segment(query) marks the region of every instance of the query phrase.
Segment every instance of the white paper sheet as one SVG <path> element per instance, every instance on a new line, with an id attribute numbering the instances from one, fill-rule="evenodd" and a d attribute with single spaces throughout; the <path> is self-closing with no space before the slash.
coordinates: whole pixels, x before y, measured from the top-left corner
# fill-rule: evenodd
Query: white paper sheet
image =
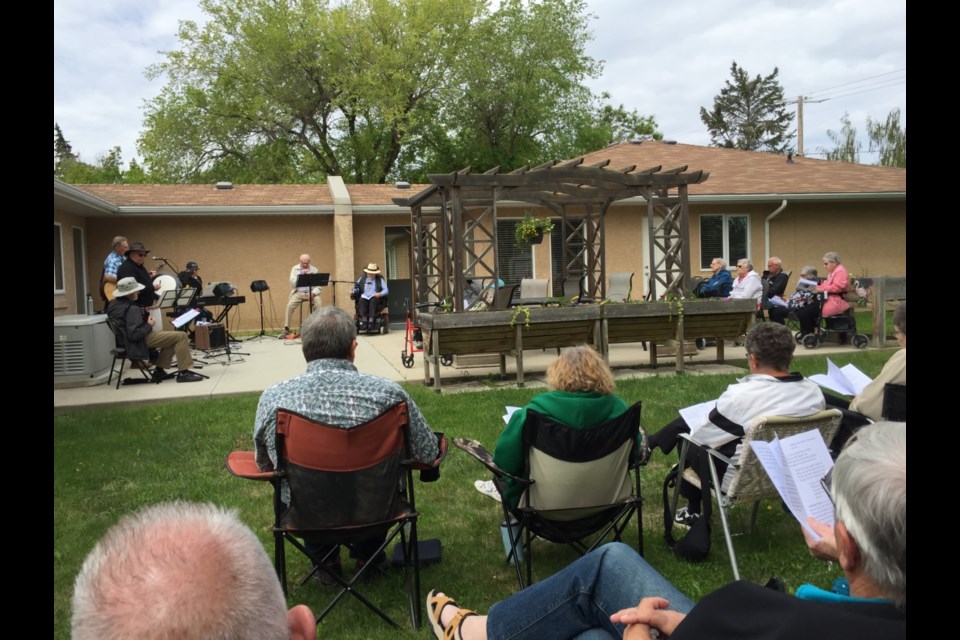
<path id="1" fill-rule="evenodd" d="M 173 319 L 172 323 L 177 329 L 181 328 L 201 313 L 198 309 L 191 309 L 177 317 Z"/>
<path id="2" fill-rule="evenodd" d="M 694 435 L 701 428 L 709 423 L 709 415 L 716 405 L 716 400 L 710 400 L 705 402 L 679 409 L 679 413 L 690 429 L 691 435 Z"/>
<path id="3" fill-rule="evenodd" d="M 810 379 L 819 385 L 843 395 L 854 396 L 862 392 L 863 388 L 873 380 L 851 363 L 839 368 L 828 357 L 827 362 L 828 369 L 826 374 L 811 374 Z"/>
<path id="4" fill-rule="evenodd" d="M 505 406 L 506 414 L 502 416 L 504 423 L 508 423 L 511 417 L 514 412 L 520 409 L 520 407 L 512 406 Z"/>

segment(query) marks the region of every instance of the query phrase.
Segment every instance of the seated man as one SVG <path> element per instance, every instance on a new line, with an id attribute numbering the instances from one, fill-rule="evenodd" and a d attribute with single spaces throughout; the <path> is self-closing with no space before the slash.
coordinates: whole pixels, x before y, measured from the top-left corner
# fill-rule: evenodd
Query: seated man
<path id="1" fill-rule="evenodd" d="M 680 442 L 679 434 L 695 430 L 697 440 L 716 449 L 736 462 L 739 457 L 739 446 L 746 430 L 756 418 L 769 415 L 800 417 L 810 415 L 825 408 L 825 401 L 818 385 L 789 370 L 796 344 L 794 337 L 785 326 L 773 323 L 757 323 L 746 336 L 746 345 L 750 374 L 729 386 L 716 402 L 706 421 L 700 425 L 688 425 L 681 416 L 648 438 L 651 451 L 658 446 L 667 455 Z M 700 490 L 687 483 L 683 483 L 681 490 L 690 504 L 677 510 L 677 521 L 686 524 L 700 515 Z M 703 455 L 697 447 L 691 446 L 686 459 L 687 466 L 697 468 L 698 455 Z M 727 466 L 715 459 L 718 474 L 723 476 Z"/>
<path id="2" fill-rule="evenodd" d="M 182 286 L 185 288 L 191 288 L 197 290 L 197 297 L 202 292 L 203 286 L 202 278 L 199 275 L 199 266 L 197 262 L 193 261 L 187 261 L 185 270 L 180 272 L 178 276 Z M 197 305 L 196 298 L 194 303 L 199 310 L 199 314 L 196 319 L 203 322 L 212 322 L 213 316 L 211 312 L 204 307 Z M 178 308 L 176 313 L 179 315 L 189 310 L 185 307 L 183 308 Z"/>
<path id="3" fill-rule="evenodd" d="M 710 268 L 713 274 L 707 281 L 700 284 L 694 292 L 696 296 L 701 298 L 714 297 L 729 297 L 733 282 L 731 274 L 727 269 L 726 261 L 721 258 L 714 258 L 710 264 Z"/>
<path id="4" fill-rule="evenodd" d="M 380 311 L 389 292 L 387 281 L 382 275 L 376 263 L 369 263 L 364 270 L 364 274 L 357 281 L 351 294 L 351 298 L 357 300 L 357 311 L 360 330 L 373 330 L 378 328 L 377 324 Z"/>
<path id="5" fill-rule="evenodd" d="M 297 287 L 297 282 L 300 275 L 307 274 L 316 274 L 320 271 L 311 264 L 311 258 L 309 254 L 301 254 L 298 263 L 291 268 L 289 281 L 292 288 L 285 313 L 285 321 L 284 328 L 285 334 L 291 334 L 290 326 L 292 315 L 302 302 L 309 301 L 311 312 L 322 306 L 322 288 L 318 286 L 312 288 L 308 287 Z"/>
<path id="6" fill-rule="evenodd" d="M 783 299 L 788 281 L 788 275 L 782 269 L 782 261 L 779 257 L 773 256 L 767 260 L 767 270 L 762 273 L 761 280 L 767 282 L 767 291 L 766 300 L 763 301 L 763 307 L 768 309 L 772 306 L 768 300 L 776 295 Z"/>
<path id="7" fill-rule="evenodd" d="M 208 504 L 173 502 L 150 506 L 120 520 L 101 539 L 87 557 L 76 579 L 72 604 L 72 639 L 77 640 L 98 640 L 106 638 L 176 638 L 184 640 L 223 638 L 258 640 L 270 638 L 316 639 L 315 617 L 307 606 L 301 604 L 287 611 L 284 595 L 272 564 L 257 536 L 237 518 L 236 513 Z"/>
<path id="8" fill-rule="evenodd" d="M 205 378 L 190 370 L 193 363 L 187 334 L 179 331 L 168 331 L 156 329 L 154 318 L 142 309 L 136 302 L 139 294 L 145 287 L 132 277 L 120 279 L 115 295 L 115 299 L 108 304 L 107 311 L 108 316 L 115 324 L 123 336 L 127 355 L 132 360 L 149 360 L 149 349 L 159 349 L 159 356 L 153 374 L 153 380 L 159 382 L 176 376 L 177 382 L 196 382 Z M 171 366 L 174 355 L 176 354 L 178 373 L 169 375 L 165 370 Z"/>
<path id="9" fill-rule="evenodd" d="M 337 307 L 324 307 L 311 314 L 304 322 L 301 335 L 303 353 L 307 363 L 307 373 L 267 388 L 260 398 L 255 420 L 254 436 L 257 466 L 262 470 L 273 470 L 277 463 L 276 442 L 276 413 L 278 409 L 289 410 L 312 420 L 349 429 L 368 422 L 400 402 L 407 402 L 409 418 L 409 439 L 413 458 L 421 462 L 432 462 L 438 455 L 437 440 L 416 404 L 398 383 L 372 375 L 358 372 L 353 363 L 357 346 L 355 323 L 347 313 Z M 386 563 L 385 554 L 375 558 L 368 557 L 384 542 L 382 535 L 377 538 L 358 541 L 352 545 L 351 555 L 357 560 L 358 568 L 370 560 L 380 567 Z M 318 574 L 322 584 L 335 583 L 326 573 L 342 574 L 340 559 L 337 552 Z M 322 557 L 333 548 L 305 540 L 306 547 L 315 556 Z M 285 486 L 282 490 L 282 500 L 289 501 L 289 494 Z"/>
<path id="10" fill-rule="evenodd" d="M 428 614 L 436 636 L 467 640 L 491 638 L 550 638 L 556 640 L 586 636 L 592 629 L 603 633 L 589 636 L 638 639 L 665 638 L 773 638 L 788 640 L 868 638 L 875 640 L 906 638 L 906 423 L 879 423 L 854 439 L 835 462 L 831 491 L 835 506 L 836 528 L 809 521 L 822 538 L 818 541 L 806 538 L 812 555 L 839 562 L 849 588 L 849 595 L 825 591 L 810 584 L 802 585 L 793 596 L 741 580 L 720 588 L 694 604 L 630 548 L 620 543 L 610 543 L 580 558 L 560 572 L 492 606 L 486 617 L 461 608 L 450 598 L 433 590 L 427 597 Z"/>

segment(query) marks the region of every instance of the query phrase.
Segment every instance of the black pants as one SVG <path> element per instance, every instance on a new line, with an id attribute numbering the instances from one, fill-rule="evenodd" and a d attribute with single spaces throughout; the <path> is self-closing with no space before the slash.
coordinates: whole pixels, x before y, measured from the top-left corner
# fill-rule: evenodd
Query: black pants
<path id="1" fill-rule="evenodd" d="M 376 297 L 368 299 L 361 298 L 358 303 L 358 314 L 361 321 L 366 320 L 373 321 L 377 316 L 382 306 L 381 301 L 384 299 Z"/>
<path id="2" fill-rule="evenodd" d="M 680 433 L 690 433 L 689 427 L 681 416 L 649 437 L 650 450 L 659 447 L 664 454 L 669 454 L 681 440 Z M 681 495 L 689 501 L 688 509 L 693 512 L 700 512 L 702 495 L 700 489 L 686 482 L 682 482 L 680 491 Z M 702 457 L 711 455 L 698 446 L 689 442 L 687 455 L 684 464 L 684 469 L 689 468 L 699 469 L 702 462 L 707 461 Z M 740 438 L 716 448 L 718 452 L 729 458 L 733 456 L 740 441 Z M 728 465 L 717 457 L 713 461 L 717 471 L 718 478 L 722 480 Z M 681 449 L 678 449 L 678 459 L 680 454 Z"/>
<path id="3" fill-rule="evenodd" d="M 829 448 L 834 458 L 837 457 L 845 444 L 859 429 L 868 424 L 870 424 L 870 420 L 865 416 L 849 409 L 850 402 L 847 400 L 829 393 L 823 393 L 827 407 L 840 409 L 843 415 L 841 419 L 840 426 L 834 438 L 831 442 Z"/>
<path id="4" fill-rule="evenodd" d="M 350 557 L 363 562 L 369 561 L 378 548 L 383 542 L 385 538 L 385 533 L 375 537 L 357 541 L 351 543 Z M 339 545 L 332 545 L 313 542 L 306 538 L 304 538 L 304 545 L 308 551 L 318 559 L 322 559 L 327 553 L 334 551 L 324 564 L 333 564 L 339 561 Z M 383 552 L 376 558 L 373 559 L 376 564 L 386 557 Z"/>

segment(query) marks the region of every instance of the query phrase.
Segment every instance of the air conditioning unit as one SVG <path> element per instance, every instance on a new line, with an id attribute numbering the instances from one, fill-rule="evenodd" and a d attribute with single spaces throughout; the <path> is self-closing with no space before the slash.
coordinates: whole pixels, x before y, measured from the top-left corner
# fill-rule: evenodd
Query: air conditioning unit
<path id="1" fill-rule="evenodd" d="M 106 323 L 106 314 L 98 315 L 70 315 L 54 317 L 54 388 L 63 388 L 103 384 L 108 379 L 113 358 L 110 352 L 115 346 L 114 337 Z"/>

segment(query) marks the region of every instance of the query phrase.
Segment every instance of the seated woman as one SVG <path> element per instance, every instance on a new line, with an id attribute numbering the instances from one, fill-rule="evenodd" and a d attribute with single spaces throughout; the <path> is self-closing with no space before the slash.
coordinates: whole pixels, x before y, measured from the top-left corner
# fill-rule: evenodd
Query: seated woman
<path id="1" fill-rule="evenodd" d="M 823 263 L 827 270 L 828 274 L 827 278 L 816 287 L 818 291 L 826 293 L 826 297 L 819 311 L 816 305 L 808 305 L 796 313 L 800 322 L 801 332 L 806 335 L 815 331 L 818 312 L 824 318 L 844 313 L 851 306 L 844 299 L 850 283 L 848 271 L 841 263 L 840 256 L 835 252 L 827 252 L 823 257 Z M 845 338 L 846 333 L 841 338 Z"/>
<path id="2" fill-rule="evenodd" d="M 884 388 L 887 383 L 906 385 L 906 302 L 902 302 L 894 311 L 893 320 L 895 334 L 901 349 L 893 354 L 885 364 L 878 376 L 867 385 L 859 394 L 849 401 L 828 393 L 823 393 L 828 406 L 842 409 L 844 414 L 839 431 L 831 445 L 832 450 L 839 451 L 847 440 L 856 430 L 872 421 L 876 422 L 882 420 Z"/>
<path id="3" fill-rule="evenodd" d="M 533 409 L 567 426 L 577 429 L 589 429 L 621 415 L 628 409 L 628 404 L 615 394 L 615 384 L 610 368 L 596 351 L 587 345 L 580 345 L 562 351 L 558 358 L 547 370 L 547 384 L 549 391 L 535 396 L 526 407 L 514 412 L 497 442 L 494 454 L 494 461 L 500 468 L 514 475 L 521 475 L 526 464 L 523 458 L 522 432 L 528 409 Z M 523 488 L 508 481 L 505 498 L 511 506 L 516 506 Z M 642 433 L 637 433 L 637 447 L 643 447 Z"/>
<path id="4" fill-rule="evenodd" d="M 795 292 L 788 298 L 786 307 L 773 305 L 769 310 L 769 317 L 771 321 L 781 324 L 785 324 L 785 319 L 791 311 L 799 316 L 801 310 L 808 306 L 817 304 L 815 295 L 816 285 L 806 285 L 803 280 L 814 282 L 818 281 L 817 269 L 809 265 L 802 268 L 800 274 L 801 281 L 797 284 Z M 804 334 L 810 332 L 805 330 Z"/>
<path id="5" fill-rule="evenodd" d="M 762 281 L 759 275 L 754 269 L 752 263 L 746 257 L 738 260 L 736 267 L 737 271 L 737 277 L 733 281 L 729 297 L 733 299 L 754 299 L 759 303 L 762 296 Z"/>

